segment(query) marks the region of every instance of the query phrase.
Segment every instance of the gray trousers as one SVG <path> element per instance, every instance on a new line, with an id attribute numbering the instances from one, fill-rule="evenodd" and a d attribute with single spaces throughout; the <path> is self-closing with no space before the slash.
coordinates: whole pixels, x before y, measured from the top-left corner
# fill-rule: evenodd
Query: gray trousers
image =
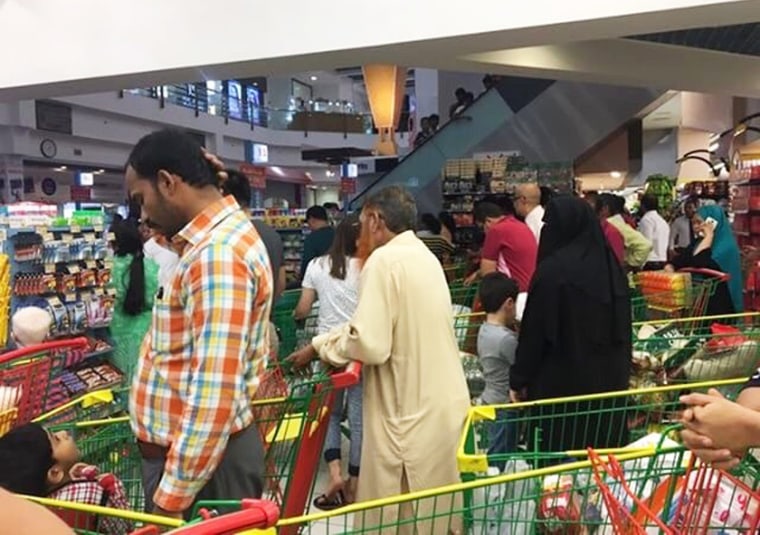
<path id="1" fill-rule="evenodd" d="M 264 462 L 264 451 L 259 431 L 255 425 L 251 425 L 245 430 L 237 434 L 229 440 L 221 461 L 212 477 L 197 495 L 194 502 L 213 500 L 239 500 L 245 498 L 261 498 L 263 492 Z M 165 459 L 142 459 L 142 475 L 146 512 L 152 512 L 154 508 L 153 497 L 163 475 Z M 187 518 L 191 513 L 192 507 L 184 513 Z"/>

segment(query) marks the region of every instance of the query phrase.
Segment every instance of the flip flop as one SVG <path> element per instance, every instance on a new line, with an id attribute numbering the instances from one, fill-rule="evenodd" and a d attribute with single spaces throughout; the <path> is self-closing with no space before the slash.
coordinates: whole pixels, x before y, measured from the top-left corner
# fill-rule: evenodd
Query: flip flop
<path id="1" fill-rule="evenodd" d="M 342 490 L 338 490 L 331 498 L 324 494 L 317 497 L 313 502 L 313 506 L 323 511 L 331 511 L 347 505 L 345 496 Z"/>

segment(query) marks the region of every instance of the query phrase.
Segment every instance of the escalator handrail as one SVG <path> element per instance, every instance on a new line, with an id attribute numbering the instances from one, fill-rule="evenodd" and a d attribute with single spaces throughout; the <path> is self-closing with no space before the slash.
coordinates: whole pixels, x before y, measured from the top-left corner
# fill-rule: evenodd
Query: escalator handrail
<path id="1" fill-rule="evenodd" d="M 493 91 L 498 91 L 498 84 L 489 89 L 480 93 L 473 101 L 473 102 L 458 114 L 451 118 L 438 129 L 435 133 L 424 140 L 421 144 L 406 155 L 404 159 L 408 157 L 425 146 L 451 124 L 459 122 L 463 120 L 471 120 L 473 118 L 465 114 L 469 110 L 486 95 Z M 384 173 L 361 191 L 348 203 L 348 210 L 353 211 L 358 200 L 364 196 L 379 183 L 390 173 L 394 171 L 396 167 Z"/>

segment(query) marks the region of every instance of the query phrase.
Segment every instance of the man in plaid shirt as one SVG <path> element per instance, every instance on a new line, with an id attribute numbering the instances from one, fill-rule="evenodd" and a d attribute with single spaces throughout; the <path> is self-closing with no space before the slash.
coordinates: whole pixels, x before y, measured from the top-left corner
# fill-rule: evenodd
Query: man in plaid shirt
<path id="1" fill-rule="evenodd" d="M 143 480 L 149 511 L 176 517 L 189 514 L 192 504 L 199 500 L 259 497 L 262 491 L 263 449 L 249 406 L 257 385 L 257 377 L 265 368 L 269 342 L 268 318 L 272 299 L 273 279 L 264 243 L 234 199 L 220 194 L 219 177 L 193 137 L 176 130 L 162 130 L 142 138 L 131 152 L 126 169 L 126 184 L 131 200 L 142 207 L 143 222 L 168 238 L 181 258 L 169 286 L 161 288 L 155 300 L 152 325 L 142 345 L 130 399 L 130 418 L 143 458 Z"/>

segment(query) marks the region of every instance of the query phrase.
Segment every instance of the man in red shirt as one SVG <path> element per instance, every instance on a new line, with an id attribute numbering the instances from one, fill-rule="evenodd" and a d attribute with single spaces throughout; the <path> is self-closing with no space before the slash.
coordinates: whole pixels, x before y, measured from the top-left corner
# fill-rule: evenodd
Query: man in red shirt
<path id="1" fill-rule="evenodd" d="M 534 234 L 526 224 L 517 220 L 513 215 L 505 215 L 500 207 L 490 202 L 482 202 L 475 207 L 474 216 L 476 223 L 486 231 L 485 241 L 482 251 L 479 271 L 469 277 L 466 283 L 473 283 L 477 277 L 481 277 L 491 272 L 498 271 L 514 279 L 518 284 L 520 292 L 527 292 L 536 266 L 538 248 Z"/>

